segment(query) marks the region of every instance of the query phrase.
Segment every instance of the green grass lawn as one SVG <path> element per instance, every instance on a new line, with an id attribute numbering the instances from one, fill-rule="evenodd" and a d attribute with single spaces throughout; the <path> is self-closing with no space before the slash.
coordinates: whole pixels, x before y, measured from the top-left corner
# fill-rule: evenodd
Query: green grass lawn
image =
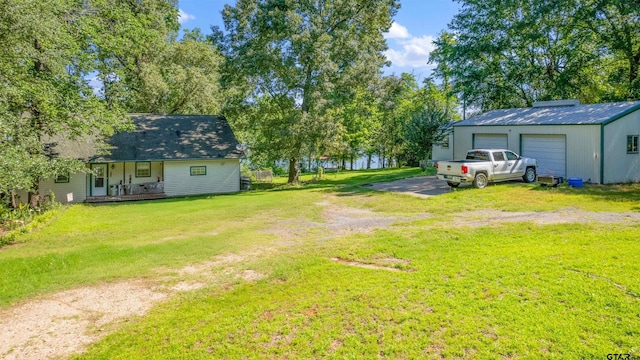
<path id="1" fill-rule="evenodd" d="M 240 194 L 99 206 L 75 205 L 62 210 L 55 219 L 38 230 L 18 237 L 17 243 L 0 249 L 0 304 L 4 307 L 41 295 L 79 286 L 136 278 L 155 279 L 164 272 L 226 254 L 253 254 L 234 266 L 267 275 L 256 281 L 231 279 L 179 295 L 155 307 L 146 316 L 132 319 L 78 357 L 90 359 L 313 358 L 604 358 L 611 353 L 640 353 L 640 223 L 632 221 L 617 223 L 584 222 L 539 225 L 533 222 L 510 222 L 471 226 L 460 220 L 459 214 L 466 211 L 543 212 L 563 209 L 592 212 L 640 212 L 640 185 L 543 188 L 521 183 L 492 185 L 482 190 L 466 188 L 428 199 L 373 191 L 359 185 L 418 175 L 420 169 L 397 169 L 380 171 L 359 171 L 325 175 L 325 179 L 293 187 L 278 183 Z M 338 231 L 327 224 L 326 209 L 354 209 L 393 222 L 374 231 Z M 378 265 L 368 268 L 348 264 Z"/>

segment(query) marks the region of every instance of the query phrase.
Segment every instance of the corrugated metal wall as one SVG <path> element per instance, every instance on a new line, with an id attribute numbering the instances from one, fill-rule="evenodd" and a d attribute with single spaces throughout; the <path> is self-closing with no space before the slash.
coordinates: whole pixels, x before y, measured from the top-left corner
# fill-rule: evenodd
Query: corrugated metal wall
<path id="1" fill-rule="evenodd" d="M 605 151 L 604 172 L 604 183 L 613 183 L 636 182 L 640 181 L 640 153 L 627 153 L 627 136 L 632 135 L 640 135 L 640 112 L 639 110 L 604 126 L 604 143 Z"/>
<path id="2" fill-rule="evenodd" d="M 240 171 L 239 160 L 235 159 L 226 159 L 224 160 L 202 160 L 180 161 L 166 161 L 164 167 L 165 190 L 166 196 L 179 196 L 205 194 L 220 193 L 228 193 L 240 191 Z M 191 176 L 190 169 L 193 166 L 206 166 L 206 175 L 198 176 Z"/>
<path id="3" fill-rule="evenodd" d="M 458 126 L 454 128 L 454 159 L 463 159 L 467 151 L 473 147 L 473 134 L 508 134 L 508 149 L 521 154 L 521 135 L 525 134 L 538 135 L 546 135 L 557 134 L 566 136 L 566 177 L 581 177 L 585 182 L 589 180 L 595 183 L 600 183 L 600 125 L 534 125 L 532 126 Z"/>

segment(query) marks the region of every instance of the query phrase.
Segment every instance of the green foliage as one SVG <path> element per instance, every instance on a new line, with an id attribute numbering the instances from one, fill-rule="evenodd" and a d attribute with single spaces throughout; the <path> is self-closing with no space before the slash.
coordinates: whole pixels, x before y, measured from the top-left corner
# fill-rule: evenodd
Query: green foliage
<path id="1" fill-rule="evenodd" d="M 442 140 L 444 134 L 438 129 L 442 126 L 449 122 L 443 113 L 438 110 L 432 109 L 426 109 L 421 112 L 413 115 L 410 120 L 405 129 L 405 136 L 407 144 L 406 155 L 408 163 L 414 166 L 418 164 L 420 160 L 428 159 L 431 154 L 432 146 Z"/>
<path id="2" fill-rule="evenodd" d="M 640 60 L 637 38 L 640 33 L 637 6 L 626 5 L 627 1 L 607 0 L 567 0 L 547 2 L 481 0 L 477 1 L 460 0 L 463 6 L 450 25 L 450 31 L 442 34 L 436 42 L 437 49 L 432 53 L 431 61 L 437 63 L 436 73 L 441 79 L 452 82 L 452 91 L 467 102 L 483 110 L 530 106 L 534 101 L 576 98 L 585 103 L 633 99 L 637 65 Z M 625 84 L 621 71 L 630 79 Z M 626 71 L 622 59 L 628 59 Z"/>
<path id="3" fill-rule="evenodd" d="M 413 74 L 404 73 L 399 77 L 391 76 L 383 78 L 378 93 L 380 124 L 376 129 L 375 143 L 379 153 L 383 157 L 389 159 L 388 164 L 395 160 L 396 165 L 406 165 L 417 166 L 419 161 L 431 151 L 431 144 L 441 136 L 437 130 L 439 126 L 451 121 L 458 120 L 459 116 L 456 110 L 458 103 L 447 82 L 438 85 L 430 78 L 425 79 L 422 88 L 418 85 Z"/>
<path id="4" fill-rule="evenodd" d="M 146 106 L 145 101 L 149 100 L 149 91 L 144 87 L 152 66 L 162 64 L 162 58 L 171 50 L 169 40 L 175 37 L 179 28 L 178 17 L 177 0 L 156 0 L 134 1 L 110 0 L 91 0 L 87 2 L 86 33 L 92 44 L 87 55 L 92 57 L 93 70 L 97 71 L 96 77 L 103 84 L 102 95 L 109 106 L 122 106 L 129 112 Z"/>
<path id="5" fill-rule="evenodd" d="M 204 114 L 218 114 L 220 110 L 220 105 L 223 101 L 219 86 L 219 77 L 218 66 L 222 62 L 222 58 L 212 46 L 197 29 L 193 31 L 186 31 L 181 41 L 171 41 L 154 62 L 146 62 L 140 65 L 140 74 L 139 102 L 133 105 L 132 111 L 151 113 Z"/>
<path id="6" fill-rule="evenodd" d="M 386 45 L 382 35 L 389 27 L 398 7 L 396 0 L 375 1 L 347 0 L 319 2 L 284 0 L 238 0 L 235 6 L 227 5 L 223 13 L 226 32 L 217 31 L 212 35 L 226 59 L 222 80 L 228 95 L 225 114 L 233 122 L 241 138 L 252 148 L 252 158 L 265 163 L 280 159 L 290 160 L 289 182 L 297 182 L 299 174 L 299 161 L 303 155 L 313 154 L 322 155 L 326 152 L 341 147 L 345 126 L 342 122 L 343 106 L 355 96 L 351 89 L 369 85 L 377 76 L 385 62 L 384 52 Z"/>
<path id="7" fill-rule="evenodd" d="M 612 59 L 605 58 L 609 67 L 607 79 L 610 85 L 608 95 L 611 100 L 625 99 L 632 100 L 640 99 L 640 6 L 636 3 L 624 0 L 585 0 L 582 9 L 583 13 L 590 19 L 591 30 L 598 35 L 600 42 L 607 50 Z"/>
<path id="8" fill-rule="evenodd" d="M 54 201 L 55 197 L 53 193 L 46 196 L 46 200 L 41 202 L 37 208 L 30 207 L 28 204 L 19 203 L 17 207 L 12 208 L 8 198 L 1 199 L 0 204 L 0 247 L 12 243 L 19 235 L 27 233 L 31 229 L 41 224 L 50 218 L 47 214 L 52 214 L 56 210 L 60 208 L 60 204 Z"/>
<path id="9" fill-rule="evenodd" d="M 0 195 L 7 195 L 18 189 L 36 191 L 40 179 L 84 169 L 78 161 L 59 158 L 49 151 L 52 135 L 69 139 L 109 136 L 115 131 L 127 129 L 128 119 L 123 115 L 129 110 L 130 100 L 137 97 L 137 75 L 144 62 L 153 52 L 163 48 L 160 44 L 167 41 L 169 32 L 177 29 L 177 12 L 175 0 L 156 0 L 129 2 L 117 0 L 65 1 L 6 0 L 2 2 L 3 11 L 0 15 L 0 47 L 4 50 L 0 60 L 0 164 Z M 96 95 L 88 79 L 94 75 L 103 81 L 104 87 L 102 94 Z"/>

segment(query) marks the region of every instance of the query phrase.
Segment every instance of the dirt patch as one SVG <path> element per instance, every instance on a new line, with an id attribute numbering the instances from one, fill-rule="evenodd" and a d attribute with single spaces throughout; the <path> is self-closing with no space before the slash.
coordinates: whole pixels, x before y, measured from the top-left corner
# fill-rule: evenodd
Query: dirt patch
<path id="1" fill-rule="evenodd" d="M 199 282 L 194 282 L 182 281 L 184 282 L 180 282 L 175 285 L 170 287 L 171 291 L 182 292 L 191 291 L 200 289 L 206 286 L 207 284 Z"/>
<path id="2" fill-rule="evenodd" d="M 396 192 L 423 198 L 426 198 L 452 192 L 450 188 L 445 181 L 439 180 L 434 176 L 421 176 L 412 178 L 397 180 L 395 181 L 371 184 L 367 187 L 380 191 Z"/>
<path id="3" fill-rule="evenodd" d="M 542 225 L 547 224 L 578 223 L 598 222 L 603 223 L 631 223 L 640 221 L 640 213 L 630 212 L 591 212 L 585 211 L 575 208 L 566 208 L 558 210 L 546 212 L 510 212 L 494 210 L 488 210 L 468 211 L 457 214 L 454 221 L 456 225 L 463 225 L 472 227 L 476 227 L 492 225 L 508 222 L 531 222 Z"/>
<path id="4" fill-rule="evenodd" d="M 324 240 L 342 236 L 360 233 L 368 234 L 380 229 L 388 228 L 391 224 L 400 220 L 414 220 L 412 219 L 401 219 L 395 216 L 383 213 L 377 213 L 367 209 L 355 208 L 332 204 L 332 203 L 326 200 L 314 204 L 323 207 L 321 214 L 323 222 L 312 222 L 303 220 L 281 221 L 264 230 L 267 233 L 274 234 L 280 238 L 279 245 L 296 244 L 300 239 L 304 239 L 307 234 L 312 231 L 320 231 Z"/>
<path id="5" fill-rule="evenodd" d="M 188 239 L 188 238 L 200 235 L 207 236 L 216 236 L 220 233 L 216 231 L 212 231 L 210 232 L 206 232 L 198 234 L 193 234 L 188 236 L 183 234 L 172 236 L 167 237 L 156 240 L 154 243 L 161 243 L 163 242 L 177 240 Z"/>
<path id="6" fill-rule="evenodd" d="M 409 261 L 405 259 L 391 258 L 381 258 L 381 259 L 376 260 L 384 263 L 397 264 L 407 265 L 410 263 Z"/>
<path id="7" fill-rule="evenodd" d="M 143 315 L 152 307 L 176 293 L 200 289 L 212 283 L 217 283 L 221 277 L 240 278 L 249 282 L 255 282 L 267 276 L 254 270 L 239 270 L 229 266 L 254 259 L 267 250 L 220 256 L 213 261 L 188 266 L 173 272 L 168 271 L 156 281 L 125 281 L 69 290 L 29 301 L 0 312 L 0 359 L 41 359 L 66 358 L 85 349 L 89 345 L 105 336 L 119 323 L 130 317 Z M 214 271 L 221 267 L 225 268 L 221 271 Z M 164 283 L 176 283 L 171 286 Z"/>
<path id="8" fill-rule="evenodd" d="M 397 268 L 379 265 L 375 264 L 365 263 L 357 261 L 352 261 L 344 259 L 338 258 L 331 258 L 331 260 L 337 263 L 345 265 L 369 269 L 378 270 L 382 270 L 396 272 L 401 272 L 402 270 Z"/>
<path id="9" fill-rule="evenodd" d="M 341 236 L 354 233 L 372 233 L 374 230 L 384 228 L 398 219 L 384 214 L 375 213 L 369 210 L 343 207 L 329 207 L 323 211 L 322 216 L 327 222 L 323 224 L 316 224 L 327 229 L 333 236 Z"/>
<path id="10" fill-rule="evenodd" d="M 47 298 L 33 301 L 0 313 L 2 334 L 0 342 L 0 356 L 4 359 L 40 359 L 69 356 L 105 335 L 102 327 L 132 315 L 142 315 L 153 305 L 167 297 L 167 293 L 156 290 L 143 282 L 121 282 L 93 287 L 80 288 L 57 293 Z"/>
<path id="11" fill-rule="evenodd" d="M 246 281 L 253 282 L 258 281 L 266 277 L 267 276 L 263 274 L 253 270 L 245 270 L 241 273 L 240 277 Z"/>

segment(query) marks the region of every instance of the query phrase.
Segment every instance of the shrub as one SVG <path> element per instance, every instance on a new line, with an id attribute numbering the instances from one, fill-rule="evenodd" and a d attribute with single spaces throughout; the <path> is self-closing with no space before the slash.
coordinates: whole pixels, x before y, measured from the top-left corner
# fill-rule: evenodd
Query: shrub
<path id="1" fill-rule="evenodd" d="M 37 208 L 31 208 L 28 204 L 19 203 L 17 208 L 11 208 L 7 201 L 0 202 L 0 247 L 13 242 L 18 233 L 22 233 L 27 231 L 27 225 L 31 223 L 43 214 L 60 207 L 59 203 L 55 202 L 55 195 L 52 193 L 43 197 Z"/>

